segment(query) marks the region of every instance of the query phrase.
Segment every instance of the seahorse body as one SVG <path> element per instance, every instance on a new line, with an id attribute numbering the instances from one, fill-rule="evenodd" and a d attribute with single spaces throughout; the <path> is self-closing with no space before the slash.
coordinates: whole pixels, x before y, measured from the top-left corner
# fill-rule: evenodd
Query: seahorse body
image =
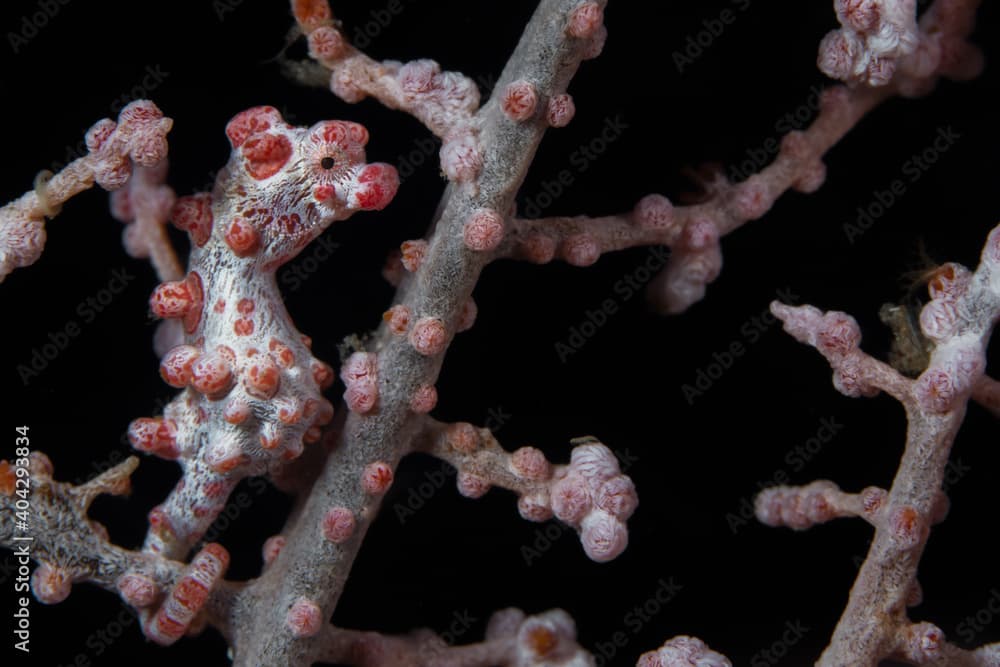
<path id="1" fill-rule="evenodd" d="M 162 358 L 160 372 L 166 382 L 183 390 L 165 409 L 162 417 L 137 419 L 129 427 L 129 437 L 135 448 L 181 462 L 185 474 L 166 501 L 152 511 L 145 549 L 182 559 L 215 519 L 240 478 L 266 473 L 301 454 L 304 444 L 319 440 L 321 427 L 333 418 L 333 405 L 320 394 L 335 379 L 331 367 L 311 355 L 309 339 L 296 329 L 284 307 L 276 282 L 276 269 L 296 255 L 329 225 L 360 210 L 379 210 L 388 204 L 398 188 L 398 177 L 392 165 L 365 163 L 364 147 L 369 135 L 363 126 L 347 121 L 325 121 L 308 128 L 290 127 L 273 107 L 256 107 L 236 115 L 225 128 L 234 152 L 211 192 L 178 199 L 172 222 L 189 233 L 193 245 L 186 278 L 157 286 L 150 300 L 152 311 L 159 317 L 180 319 L 185 339 Z"/>

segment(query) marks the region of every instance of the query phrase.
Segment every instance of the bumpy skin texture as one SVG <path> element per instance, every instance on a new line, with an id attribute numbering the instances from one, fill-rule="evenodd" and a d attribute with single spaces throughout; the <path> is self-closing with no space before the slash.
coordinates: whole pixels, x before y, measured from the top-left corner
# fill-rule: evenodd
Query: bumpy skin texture
<path id="1" fill-rule="evenodd" d="M 278 267 L 292 258 L 331 224 L 361 210 L 378 210 L 390 203 L 399 183 L 394 167 L 365 163 L 364 148 L 369 136 L 364 126 L 345 121 L 325 121 L 308 128 L 290 127 L 272 107 L 256 107 L 236 115 L 225 128 L 234 152 L 210 193 L 179 199 L 172 222 L 189 232 L 193 246 L 187 275 L 181 281 L 159 284 L 149 301 L 155 315 L 182 321 L 185 340 L 164 355 L 160 375 L 183 391 L 165 408 L 163 418 L 135 420 L 128 431 L 135 448 L 182 462 L 185 476 L 164 504 L 151 511 L 146 550 L 182 559 L 212 522 L 239 478 L 267 473 L 302 453 L 303 444 L 318 441 L 321 427 L 331 420 L 334 408 L 320 393 L 333 382 L 333 369 L 310 354 L 309 341 L 295 327 L 284 308 L 274 275 Z"/>

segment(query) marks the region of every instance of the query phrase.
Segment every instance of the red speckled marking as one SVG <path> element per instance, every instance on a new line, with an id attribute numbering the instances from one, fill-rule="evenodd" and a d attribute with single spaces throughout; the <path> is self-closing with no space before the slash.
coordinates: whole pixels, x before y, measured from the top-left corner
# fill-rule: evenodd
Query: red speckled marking
<path id="1" fill-rule="evenodd" d="M 192 377 L 191 384 L 195 389 L 209 397 L 223 393 L 229 388 L 232 378 L 231 365 L 222 353 L 217 352 L 200 357 L 194 364 L 192 368 Z"/>
<path id="2" fill-rule="evenodd" d="M 171 349 L 163 358 L 160 365 L 160 374 L 166 383 L 177 388 L 184 388 L 192 379 L 192 366 L 200 355 L 200 350 L 192 345 L 181 345 Z"/>
<path id="3" fill-rule="evenodd" d="M 187 277 L 186 282 L 188 290 L 191 296 L 191 306 L 183 318 L 183 322 L 185 330 L 189 334 L 194 332 L 201 320 L 204 301 L 204 296 L 203 285 L 201 277 L 196 271 L 191 271 Z"/>
<path id="4" fill-rule="evenodd" d="M 152 531 L 163 534 L 173 534 L 173 529 L 170 522 L 162 508 L 158 506 L 152 509 L 148 515 L 148 520 Z"/>
<path id="5" fill-rule="evenodd" d="M 160 284 L 155 289 L 150 300 L 150 306 L 153 313 L 160 318 L 178 318 L 184 316 L 193 306 L 193 299 L 186 281 L 169 281 Z"/>
<path id="6" fill-rule="evenodd" d="M 208 598 L 210 592 L 225 573 L 229 563 L 228 552 L 218 545 L 212 544 L 202 549 L 195 557 L 186 570 L 184 575 L 171 591 L 157 612 L 152 622 L 146 629 L 148 636 L 158 643 L 166 645 L 173 643 L 182 636 L 201 610 Z"/>
<path id="7" fill-rule="evenodd" d="M 172 212 L 172 222 L 177 228 L 189 232 L 192 241 L 199 247 L 204 246 L 211 234 L 213 223 L 213 215 L 211 207 L 211 195 L 207 193 L 198 193 L 198 194 L 182 197 L 177 200 Z"/>
<path id="8" fill-rule="evenodd" d="M 396 194 L 399 184 L 398 174 L 394 168 L 388 165 L 378 164 L 370 164 L 364 168 L 358 177 L 359 188 L 356 194 L 356 199 L 359 207 L 364 210 L 381 210 L 389 204 Z"/>
<path id="9" fill-rule="evenodd" d="M 270 106 L 258 106 L 239 113 L 231 119 L 226 128 L 226 134 L 234 148 L 241 146 L 249 136 L 266 131 L 271 128 L 273 124 L 281 124 L 282 120 L 278 110 Z"/>
<path id="10" fill-rule="evenodd" d="M 227 422 L 235 425 L 242 423 L 249 417 L 251 410 L 249 405 L 235 399 L 231 399 L 224 408 L 223 417 Z"/>
<path id="11" fill-rule="evenodd" d="M 348 148 L 348 139 L 349 133 L 345 122 L 341 121 L 328 121 L 319 124 L 311 137 L 314 142 L 323 142 L 337 145 L 342 148 Z"/>
<path id="12" fill-rule="evenodd" d="M 234 322 L 233 329 L 235 334 L 239 336 L 247 336 L 252 334 L 254 330 L 254 322 L 251 320 L 243 319 L 239 319 Z"/>
<path id="13" fill-rule="evenodd" d="M 219 345 L 216 349 L 219 354 L 229 363 L 231 367 L 235 365 L 236 361 L 236 356 L 234 351 L 230 347 L 223 345 Z"/>
<path id="14" fill-rule="evenodd" d="M 222 314 L 225 311 L 226 301 L 220 298 L 216 302 L 213 308 L 213 311 L 218 314 Z"/>
<path id="15" fill-rule="evenodd" d="M 173 642 L 180 638 L 187 627 L 163 614 L 158 614 L 155 619 L 155 625 L 154 629 L 156 638 L 155 641 L 162 643 Z"/>
<path id="16" fill-rule="evenodd" d="M 279 366 L 286 368 L 293 367 L 295 358 L 291 349 L 286 345 L 275 338 L 272 338 L 269 343 L 269 348 L 273 357 Z"/>
<path id="17" fill-rule="evenodd" d="M 232 471 L 234 469 L 243 462 L 243 455 L 234 453 L 233 455 L 219 461 L 212 466 L 215 471 L 222 474 Z"/>
<path id="18" fill-rule="evenodd" d="M 248 368 L 244 380 L 244 385 L 248 393 L 258 398 L 269 399 L 277 392 L 280 380 L 280 373 L 276 364 L 268 356 L 262 356 Z"/>
<path id="19" fill-rule="evenodd" d="M 257 249 L 259 245 L 259 237 L 255 229 L 247 222 L 241 218 L 237 217 L 230 224 L 225 233 L 224 237 L 227 244 L 238 257 L 246 257 L 254 253 Z"/>
<path id="20" fill-rule="evenodd" d="M 278 173 L 291 157 L 293 150 L 290 140 L 285 135 L 265 134 L 257 134 L 246 139 L 242 146 L 243 153 L 246 159 L 245 166 L 249 175 L 256 180 L 262 180 L 270 177 Z"/>
<path id="21" fill-rule="evenodd" d="M 349 122 L 345 122 L 350 139 L 354 142 L 364 146 L 369 142 L 369 135 L 368 130 L 364 126 L 357 123 Z"/>
<path id="22" fill-rule="evenodd" d="M 302 416 L 302 409 L 300 405 L 292 399 L 286 398 L 280 398 L 275 401 L 278 419 L 283 423 L 290 425 L 298 423 Z"/>
<path id="23" fill-rule="evenodd" d="M 248 298 L 243 298 L 238 302 L 237 307 L 238 312 L 244 315 L 249 315 L 253 313 L 255 309 L 255 304 L 253 300 Z"/>
<path id="24" fill-rule="evenodd" d="M 176 441 L 177 426 L 174 420 L 158 418 L 142 418 L 134 420 L 128 427 L 128 437 L 131 444 L 137 450 L 151 453 L 166 459 L 175 459 L 179 454 Z"/>
<path id="25" fill-rule="evenodd" d="M 314 188 L 313 193 L 315 199 L 321 202 L 329 199 L 333 197 L 335 193 L 335 188 L 331 185 L 325 184 L 323 185 L 319 185 Z"/>

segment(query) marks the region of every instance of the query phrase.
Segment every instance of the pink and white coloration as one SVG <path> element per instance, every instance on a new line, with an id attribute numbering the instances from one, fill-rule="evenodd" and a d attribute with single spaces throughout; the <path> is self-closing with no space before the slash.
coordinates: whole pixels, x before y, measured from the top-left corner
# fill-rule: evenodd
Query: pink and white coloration
<path id="1" fill-rule="evenodd" d="M 422 355 L 429 356 L 439 354 L 444 350 L 447 343 L 447 332 L 444 324 L 439 318 L 431 317 L 423 317 L 416 322 L 409 336 L 409 341 L 416 351 Z"/>
<path id="2" fill-rule="evenodd" d="M 477 429 L 466 423 L 446 425 L 427 418 L 424 432 L 418 442 L 417 448 L 449 462 L 458 469 L 457 482 L 459 491 L 464 497 L 479 498 L 495 486 L 512 490 L 519 495 L 518 508 L 523 518 L 533 521 L 545 521 L 554 516 L 578 531 L 585 554 L 594 561 L 607 562 L 621 554 L 629 542 L 626 522 L 638 506 L 638 497 L 632 480 L 621 473 L 616 456 L 604 445 L 590 437 L 575 439 L 569 464 L 553 466 L 537 448 L 523 447 L 511 453 L 506 452 L 486 429 Z"/>
<path id="3" fill-rule="evenodd" d="M 474 212 L 465 224 L 463 232 L 465 245 L 470 249 L 476 251 L 490 251 L 496 248 L 503 241 L 504 229 L 504 224 L 502 216 L 494 210 L 488 209 L 481 209 Z"/>
<path id="4" fill-rule="evenodd" d="M 402 265 L 407 271 L 412 273 L 417 271 L 426 254 L 428 246 L 427 242 L 423 240 L 413 240 L 403 242 L 400 248 Z"/>
<path id="5" fill-rule="evenodd" d="M 588 39 L 594 37 L 603 25 L 603 8 L 599 3 L 587 1 L 582 3 L 571 12 L 568 18 L 566 31 L 569 35 L 578 39 Z"/>
<path id="6" fill-rule="evenodd" d="M 143 612 L 141 616 L 144 632 L 149 639 L 161 645 L 170 645 L 184 635 L 202 610 L 211 592 L 220 582 L 229 564 L 229 554 L 222 546 L 213 543 L 205 546 L 192 560 L 185 573 L 170 592 L 158 610 L 154 612 Z"/>
<path id="7" fill-rule="evenodd" d="M 165 408 L 163 419 L 134 421 L 128 435 L 138 449 L 181 461 L 185 471 L 183 482 L 158 509 L 146 543 L 146 550 L 181 558 L 215 519 L 236 483 L 243 477 L 270 473 L 302 452 L 302 444 L 315 438 L 313 427 L 324 426 L 332 417 L 332 406 L 321 394 L 334 379 L 330 367 L 315 358 L 285 311 L 274 273 L 332 223 L 359 211 L 383 209 L 393 198 L 399 181 L 392 166 L 364 162 L 368 131 L 357 123 L 325 121 L 308 128 L 291 128 L 272 107 L 256 107 L 236 115 L 225 128 L 234 153 L 218 178 L 213 195 L 182 199 L 174 213 L 181 227 L 190 233 L 193 247 L 186 278 L 156 288 L 150 303 L 155 314 L 182 322 L 185 342 L 166 353 L 161 368 L 165 381 L 185 390 Z"/>
<path id="8" fill-rule="evenodd" d="M 758 520 L 769 526 L 784 526 L 797 530 L 803 530 L 839 517 L 860 516 L 875 525 L 876 518 L 880 517 L 886 491 L 871 486 L 860 494 L 845 494 L 832 482 L 821 480 L 802 487 L 775 486 L 758 493 L 755 502 L 755 509 Z"/>
<path id="9" fill-rule="evenodd" d="M 537 90 L 533 84 L 527 81 L 520 80 L 509 84 L 503 92 L 501 104 L 505 114 L 512 120 L 516 122 L 524 122 L 531 118 L 536 111 L 538 104 L 538 95 Z"/>
<path id="10" fill-rule="evenodd" d="M 287 542 L 286 538 L 281 535 L 275 535 L 266 540 L 262 548 L 262 556 L 265 566 L 269 565 L 277 559 Z"/>
<path id="11" fill-rule="evenodd" d="M 322 526 L 324 537 L 331 542 L 338 544 L 345 542 L 354 534 L 356 523 L 353 513 L 345 507 L 334 507 L 327 511 L 323 519 Z"/>
<path id="12" fill-rule="evenodd" d="M 398 303 L 383 314 L 383 319 L 395 335 L 405 335 L 409 328 L 411 317 L 411 313 L 409 308 Z"/>
<path id="13" fill-rule="evenodd" d="M 335 380 L 332 367 L 312 357 L 310 341 L 295 329 L 281 303 L 273 273 L 332 222 L 359 210 L 378 210 L 390 201 L 399 182 L 391 166 L 363 164 L 367 131 L 358 124 L 332 121 L 306 129 L 289 127 L 272 107 L 257 107 L 235 117 L 227 129 L 234 153 L 212 191 L 177 199 L 165 184 L 167 120 L 147 102 L 128 109 L 118 124 L 103 120 L 87 135 L 91 154 L 64 174 L 37 179 L 35 191 L 0 213 L 0 275 L 36 259 L 45 235 L 41 224 L 71 193 L 94 182 L 121 189 L 113 201 L 114 214 L 127 224 L 125 244 L 130 255 L 151 257 L 162 282 L 149 301 L 153 314 L 168 320 L 158 336 L 163 381 L 183 391 L 162 416 L 135 420 L 129 434 L 136 449 L 182 463 L 185 475 L 165 503 L 149 512 L 151 530 L 143 552 L 120 549 L 85 511 L 94 494 L 126 491 L 132 460 L 82 486 L 59 485 L 43 457 L 32 457 L 42 549 L 33 587 L 41 600 L 54 603 L 67 595 L 73 581 L 99 582 L 141 611 L 143 628 L 156 642 L 168 644 L 211 623 L 231 642 L 237 665 L 319 662 L 385 667 L 439 664 L 457 667 L 585 667 L 594 659 L 576 643 L 573 621 L 559 609 L 532 616 L 508 609 L 491 619 L 484 643 L 453 647 L 429 630 L 398 637 L 341 628 L 327 623 L 367 529 L 384 501 L 401 459 L 414 452 L 431 453 L 455 466 L 459 493 L 473 499 L 498 486 L 516 493 L 518 514 L 531 521 L 562 520 L 578 532 L 587 556 L 600 562 L 620 555 L 629 539 L 626 524 L 638 504 L 634 483 L 621 472 L 614 454 L 594 438 L 577 439 L 568 464 L 554 465 L 534 446 L 505 452 L 486 429 L 433 421 L 438 375 L 452 337 L 475 322 L 474 287 L 487 263 L 502 257 L 590 266 L 605 253 L 642 245 L 669 246 L 670 263 L 649 289 L 661 311 L 679 313 L 700 299 L 722 268 L 721 238 L 765 214 L 785 191 L 814 192 L 826 181 L 823 155 L 869 111 L 890 96 L 928 92 L 939 75 L 968 75 L 981 62 L 967 43 L 975 1 L 937 0 L 917 19 L 913 0 L 835 0 L 843 30 L 825 41 L 820 61 L 855 85 L 825 92 L 814 123 L 783 138 L 773 163 L 747 178 L 729 180 L 720 172 L 705 178 L 705 199 L 685 207 L 652 193 L 621 215 L 517 219 L 515 202 L 545 130 L 566 125 L 576 109 L 565 91 L 582 60 L 599 55 L 607 37 L 603 0 L 543 0 L 487 103 L 480 109 L 476 83 L 429 60 L 375 62 L 352 45 L 326 0 L 291 0 L 292 11 L 313 60 L 308 75 L 325 69 L 333 92 L 348 103 L 370 97 L 416 118 L 441 140 L 441 170 L 451 182 L 426 239 L 406 243 L 385 274 L 399 290 L 376 333 L 351 338 L 341 374 L 346 387 L 344 419 L 332 424 L 333 406 L 321 394 Z M 845 493 L 830 482 L 770 489 L 758 497 L 758 516 L 766 523 L 800 529 L 841 516 L 861 516 L 875 528 L 874 544 L 822 666 L 873 665 L 882 659 L 995 666 L 998 647 L 959 650 L 931 623 L 910 623 L 905 608 L 921 597 L 914 571 L 932 526 L 948 513 L 939 475 L 969 398 L 1000 412 L 1000 384 L 985 376 L 985 347 L 997 315 L 1000 232 L 993 233 L 975 274 L 951 264 L 934 277 L 919 327 L 934 347 L 930 365 L 913 381 L 861 352 L 857 322 L 843 313 L 775 305 L 773 311 L 797 338 L 816 347 L 832 363 L 835 387 L 851 397 L 887 391 L 904 404 L 912 428 L 894 488 Z M 186 567 L 181 560 L 196 546 L 239 479 L 267 474 L 284 490 L 299 493 L 288 526 L 263 544 L 264 572 L 250 581 L 223 581 L 229 554 L 215 543 L 204 546 Z M 730 662 L 694 638 L 678 637 L 640 658 L 640 667 L 722 667 Z M 161 229 L 169 211 L 175 225 L 189 234 L 193 249 L 187 273 L 173 257 Z M 15 474 L 5 461 L 0 464 L 0 511 L 12 511 Z M 304 444 L 324 440 L 299 460 Z"/>
<path id="14" fill-rule="evenodd" d="M 394 476 L 392 468 L 385 462 L 381 461 L 377 461 L 367 465 L 361 473 L 361 485 L 365 492 L 374 495 L 380 495 L 385 493 L 391 484 Z"/>
<path id="15" fill-rule="evenodd" d="M 570 123 L 575 113 L 575 105 L 572 96 L 567 94 L 560 94 L 551 98 L 548 102 L 546 110 L 546 120 L 551 127 L 558 128 L 564 127 Z"/>
<path id="16" fill-rule="evenodd" d="M 54 217 L 66 200 L 96 184 L 107 190 L 116 190 L 126 184 L 133 172 L 133 166 L 150 169 L 166 159 L 167 151 L 166 135 L 172 127 L 172 120 L 164 117 L 161 111 L 149 100 L 137 100 L 125 106 L 120 113 L 117 123 L 109 119 L 100 120 L 86 134 L 87 155 L 74 161 L 56 175 L 44 172 L 36 179 L 35 189 L 0 209 L 0 282 L 15 268 L 27 266 L 35 262 L 41 254 L 45 241 L 44 217 Z M 158 202 L 150 201 L 154 209 Z"/>
<path id="17" fill-rule="evenodd" d="M 300 597 L 292 606 L 287 613 L 286 626 L 295 637 L 311 637 L 318 633 L 324 622 L 321 609 L 315 601 Z"/>
<path id="18" fill-rule="evenodd" d="M 124 223 L 123 244 L 129 255 L 136 258 L 150 258 L 160 280 L 178 280 L 184 273 L 169 243 L 165 227 L 169 220 L 176 200 L 173 190 L 165 184 L 168 164 L 165 158 L 152 167 L 136 166 L 132 177 L 125 186 L 113 192 L 111 198 L 112 216 Z"/>
<path id="19" fill-rule="evenodd" d="M 639 505 L 637 495 L 630 479 L 620 474 L 617 460 L 607 448 L 594 441 L 587 441 L 573 449 L 569 465 L 562 467 L 556 472 L 550 494 L 555 515 L 579 531 L 584 550 L 592 560 L 603 562 L 617 557 L 627 546 L 628 534 L 625 522 Z"/>
<path id="20" fill-rule="evenodd" d="M 818 665 L 871 664 L 895 656 L 920 665 L 947 657 L 969 661 L 961 664 L 984 665 L 992 646 L 971 653 L 946 643 L 942 630 L 928 623 L 911 624 L 904 611 L 917 592 L 916 568 L 933 524 L 946 518 L 948 503 L 941 489 L 950 450 L 970 399 L 991 403 L 995 381 L 985 376 L 985 347 L 1000 313 L 1000 257 L 995 251 L 1000 228 L 991 231 L 975 273 L 954 264 L 946 264 L 932 275 L 929 286 L 931 300 L 924 308 L 919 321 L 925 336 L 935 344 L 926 368 L 914 380 L 860 350 L 861 332 L 855 320 L 841 312 L 824 313 L 811 306 L 790 307 L 776 302 L 770 307 L 790 335 L 820 351 L 833 368 L 835 388 L 849 396 L 871 396 L 883 390 L 904 405 L 908 417 L 907 445 L 892 487 L 887 492 L 872 487 L 857 495 L 843 494 L 829 482 L 821 481 L 802 488 L 781 487 L 763 492 L 757 499 L 757 516 L 766 523 L 801 529 L 836 516 L 860 515 L 875 526 L 875 538 L 852 590 L 848 605 Z"/>
<path id="21" fill-rule="evenodd" d="M 378 400 L 378 362 L 375 354 L 364 352 L 356 352 L 346 360 L 341 370 L 341 378 L 346 386 L 345 401 L 350 411 L 364 415 L 374 409 Z"/>
<path id="22" fill-rule="evenodd" d="M 437 392 L 435 387 L 431 385 L 421 385 L 415 391 L 410 402 L 410 406 L 413 411 L 419 414 L 424 414 L 433 410 L 437 403 L 438 397 Z"/>
<path id="23" fill-rule="evenodd" d="M 850 82 L 858 82 L 873 86 L 886 85 L 892 78 L 900 58 L 914 52 L 920 39 L 916 20 L 917 4 L 915 0 L 836 0 L 834 4 L 842 28 L 828 34 L 821 43 L 818 62 L 820 69 L 830 77 Z"/>
<path id="24" fill-rule="evenodd" d="M 117 586 L 123 600 L 135 609 L 142 609 L 148 607 L 154 603 L 159 594 L 159 590 L 156 584 L 147 576 L 136 573 L 129 573 L 118 579 Z"/>
<path id="25" fill-rule="evenodd" d="M 458 182 L 466 182 L 474 180 L 478 175 L 483 165 L 483 158 L 482 149 L 477 134 L 473 129 L 462 126 L 444 138 L 440 153 L 441 168 L 445 175 L 451 180 Z"/>
<path id="26" fill-rule="evenodd" d="M 658 650 L 645 653 L 639 658 L 636 667 L 731 667 L 732 663 L 722 655 L 712 650 L 702 641 L 694 637 L 680 636 L 672 639 L 663 644 Z"/>

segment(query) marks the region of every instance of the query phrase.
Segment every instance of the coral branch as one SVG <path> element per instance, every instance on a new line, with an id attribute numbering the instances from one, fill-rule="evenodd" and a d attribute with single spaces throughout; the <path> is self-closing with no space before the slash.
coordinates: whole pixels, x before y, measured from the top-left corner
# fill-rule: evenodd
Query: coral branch
<path id="1" fill-rule="evenodd" d="M 178 630 L 163 610 L 188 605 L 188 620 L 178 632 L 186 631 L 199 611 L 201 621 L 215 625 L 226 637 L 230 633 L 228 612 L 233 595 L 242 586 L 221 581 L 221 572 L 209 582 L 203 582 L 198 572 L 203 569 L 198 558 L 187 568 L 181 563 L 152 554 L 130 551 L 109 543 L 105 528 L 88 516 L 89 505 L 101 494 L 123 495 L 129 492 L 131 474 L 138 465 L 138 458 L 132 457 L 78 487 L 53 480 L 51 462 L 41 452 L 33 452 L 28 460 L 15 461 L 18 466 L 27 465 L 30 472 L 31 511 L 30 519 L 31 542 L 19 541 L 14 526 L 24 525 L 17 518 L 14 470 L 7 461 L 0 461 L 0 545 L 14 550 L 26 574 L 28 556 L 41 563 L 32 576 L 32 589 L 41 602 L 52 604 L 66 600 L 74 583 L 92 583 L 119 595 L 146 618 L 156 612 L 162 628 Z M 222 549 L 216 545 L 208 545 L 207 550 Z M 163 605 L 157 614 L 157 605 L 165 599 Z"/>
<path id="2" fill-rule="evenodd" d="M 908 401 L 913 382 L 888 365 L 860 351 L 861 332 L 854 318 L 844 313 L 833 311 L 824 314 L 812 306 L 790 307 L 774 301 L 771 305 L 771 312 L 784 323 L 785 330 L 800 342 L 813 346 L 828 360 L 834 371 L 834 386 L 842 393 L 851 397 L 876 395 L 881 389 L 901 401 Z"/>
<path id="3" fill-rule="evenodd" d="M 972 19 L 979 2 L 974 0 L 945 0 L 937 2 L 924 18 L 921 32 L 916 28 L 917 3 L 913 0 L 835 0 L 835 8 L 842 27 L 828 34 L 819 47 L 818 66 L 828 76 L 851 83 L 859 83 L 875 87 L 887 85 L 898 72 L 904 77 L 920 76 L 938 66 L 945 75 L 963 79 L 980 71 L 983 55 L 960 39 L 971 29 Z"/>
<path id="4" fill-rule="evenodd" d="M 437 63 L 431 60 L 416 60 L 404 64 L 394 61 L 377 62 L 349 44 L 331 11 L 327 0 L 292 0 L 292 8 L 299 27 L 308 39 L 310 56 L 329 71 L 329 86 L 335 94 L 347 103 L 356 103 L 370 95 L 388 107 L 410 113 L 437 136 L 444 138 L 461 124 L 470 121 L 479 107 L 480 96 L 475 83 L 459 73 L 442 71 Z"/>
<path id="5" fill-rule="evenodd" d="M 888 83 L 895 71 L 898 59 L 913 52 L 919 40 L 916 21 L 916 0 L 836 0 L 835 7 L 842 28 L 828 34 L 821 43 L 818 61 L 819 68 L 830 77 L 850 82 L 878 86 Z"/>
<path id="6" fill-rule="evenodd" d="M 991 231 L 975 274 L 954 263 L 943 266 L 929 282 L 930 299 L 920 314 L 921 333 L 935 345 L 927 369 L 913 381 L 859 351 L 860 333 L 854 320 L 842 313 L 823 313 L 810 306 L 795 308 L 772 303 L 772 311 L 796 339 L 816 347 L 832 364 L 836 389 L 850 396 L 869 395 L 882 388 L 902 402 L 909 422 L 906 447 L 889 495 L 873 494 L 873 513 L 860 498 L 845 499 L 825 482 L 798 490 L 784 489 L 766 491 L 757 499 L 758 515 L 763 522 L 803 528 L 841 510 L 863 513 L 876 527 L 876 534 L 831 642 L 818 664 L 824 667 L 843 665 L 873 666 L 893 654 L 920 665 L 943 659 L 944 634 L 929 624 L 909 624 L 904 611 L 914 589 L 917 566 L 933 523 L 942 520 L 948 509 L 941 488 L 951 446 L 964 417 L 966 406 L 976 387 L 984 387 L 985 347 L 1000 311 L 1000 226 Z"/>
<path id="7" fill-rule="evenodd" d="M 731 662 L 724 656 L 712 650 L 703 642 L 697 638 L 685 636 L 679 636 L 665 642 L 658 650 L 645 653 L 640 657 L 636 667 L 731 667 Z"/>
<path id="8" fill-rule="evenodd" d="M 632 480 L 621 473 L 614 454 L 594 438 L 586 437 L 573 440 L 574 447 L 569 465 L 552 466 L 539 449 L 523 447 L 511 453 L 505 452 L 488 429 L 478 429 L 466 423 L 448 425 L 428 419 L 425 430 L 415 442 L 415 450 L 429 453 L 450 463 L 458 469 L 457 484 L 461 494 L 473 498 L 482 497 L 493 485 L 508 489 L 518 494 L 518 511 L 525 520 L 544 521 L 555 516 L 578 530 L 585 551 L 590 558 L 599 562 L 612 560 L 626 548 L 628 537 L 626 522 L 639 503 Z"/>
<path id="9" fill-rule="evenodd" d="M 803 487 L 778 486 L 762 491 L 756 498 L 756 517 L 763 523 L 772 527 L 783 526 L 800 530 L 841 517 L 861 517 L 874 525 L 875 517 L 884 505 L 887 492 L 879 487 L 870 487 L 857 494 L 844 493 L 832 482 L 820 480 Z"/>
<path id="10" fill-rule="evenodd" d="M 402 337 L 384 322 L 369 349 L 374 356 L 379 390 L 377 410 L 350 413 L 340 442 L 327 461 L 299 515 L 283 534 L 287 544 L 278 557 L 236 606 L 240 636 L 236 644 L 235 664 L 283 664 L 314 655 L 315 646 L 310 639 L 273 631 L 285 623 L 285 614 L 298 599 L 306 598 L 318 604 L 324 618 L 331 616 L 363 537 L 378 507 L 392 470 L 407 450 L 419 426 L 418 413 L 412 410 L 414 396 L 435 385 L 447 344 L 466 314 L 473 287 L 488 259 L 484 253 L 465 246 L 463 231 L 466 222 L 477 210 L 509 211 L 548 124 L 539 114 L 527 120 L 512 120 L 498 100 L 492 100 L 477 113 L 478 139 L 484 147 L 481 166 L 447 191 L 416 278 L 403 281 L 396 303 L 407 308 L 416 333 Z M 542 0 L 495 88 L 502 92 L 514 81 L 530 81 L 540 100 L 564 93 L 582 58 L 594 55 L 594 38 L 600 26 L 578 31 L 574 11 L 585 5 L 578 0 Z M 340 542 L 326 539 L 323 521 L 331 509 L 346 510 L 354 518 L 350 538 Z M 377 485 L 367 472 L 378 470 Z"/>
<path id="11" fill-rule="evenodd" d="M 0 282 L 14 269 L 32 264 L 41 256 L 45 241 L 44 217 L 55 217 L 67 199 L 97 184 L 107 190 L 115 190 L 125 185 L 132 173 L 134 164 L 141 167 L 152 167 L 165 158 L 167 153 L 166 135 L 173 125 L 151 101 L 139 100 L 129 104 L 122 109 L 117 123 L 109 119 L 103 119 L 91 127 L 86 134 L 87 155 L 75 160 L 55 175 L 43 171 L 36 180 L 35 188 L 0 209 Z"/>
<path id="12" fill-rule="evenodd" d="M 123 242 L 129 255 L 137 259 L 149 258 L 160 281 L 177 281 L 183 276 L 183 269 L 167 236 L 166 229 L 176 197 L 172 189 L 165 184 L 168 162 L 164 159 L 152 167 L 136 166 L 133 176 L 125 186 L 113 192 L 111 196 L 111 209 L 113 217 L 125 224 Z"/>
<path id="13" fill-rule="evenodd" d="M 834 87 L 823 92 L 818 117 L 807 129 L 786 134 L 774 162 L 741 183 L 732 183 L 719 171 L 704 184 L 709 200 L 692 206 L 675 206 L 664 196 L 653 194 L 642 198 L 630 213 L 593 218 L 585 216 L 511 220 L 509 234 L 495 251 L 497 257 L 510 257 L 544 264 L 557 257 L 579 267 L 593 264 L 603 253 L 641 245 L 662 244 L 673 249 L 667 267 L 649 286 L 650 300 L 664 313 L 680 313 L 703 298 L 707 286 L 717 278 L 723 264 L 719 239 L 750 221 L 761 218 L 789 188 L 807 194 L 820 188 L 826 178 L 822 158 L 828 150 L 840 141 L 870 110 L 896 94 L 911 96 L 928 93 L 941 75 L 961 78 L 973 76 L 982 68 L 981 54 L 964 40 L 971 28 L 976 3 L 962 2 L 960 7 L 945 7 L 949 2 L 939 0 L 921 22 L 919 47 L 915 52 L 901 55 L 902 73 L 891 84 L 877 89 Z M 871 5 L 879 0 L 864 0 Z"/>
<path id="14" fill-rule="evenodd" d="M 527 617 L 519 609 L 505 609 L 494 614 L 489 622 L 484 643 L 452 647 L 430 630 L 423 630 L 399 637 L 343 629 L 327 626 L 318 640 L 320 647 L 319 661 L 362 667 L 583 667 L 592 664 L 592 657 L 577 644 L 575 624 L 566 612 L 558 609 Z"/>

